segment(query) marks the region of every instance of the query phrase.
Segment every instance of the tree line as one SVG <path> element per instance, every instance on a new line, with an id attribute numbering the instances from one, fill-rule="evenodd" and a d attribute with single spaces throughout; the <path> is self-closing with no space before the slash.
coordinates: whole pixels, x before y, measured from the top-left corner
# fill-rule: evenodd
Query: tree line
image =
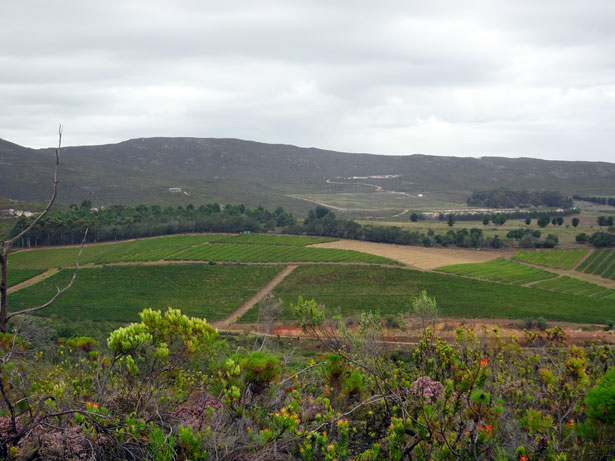
<path id="1" fill-rule="evenodd" d="M 97 210 L 91 208 L 91 203 L 85 200 L 79 205 L 73 205 L 67 210 L 56 209 L 50 212 L 33 227 L 31 231 L 16 242 L 17 246 L 59 245 L 80 243 L 87 229 L 86 243 L 136 238 L 182 233 L 217 232 L 236 233 L 245 231 L 264 232 L 296 224 L 296 218 L 281 207 L 270 211 L 261 206 L 251 209 L 247 208 L 243 205 L 230 205 L 222 206 L 216 202 L 196 207 L 190 204 L 185 207 L 162 207 L 158 205 L 139 205 L 135 207 L 115 205 Z M 35 219 L 21 216 L 11 231 L 11 236 L 17 235 Z"/>
<path id="2" fill-rule="evenodd" d="M 572 208 L 559 211 L 557 210 L 526 210 L 504 211 L 500 211 L 496 213 L 448 213 L 450 214 L 439 213 L 438 218 L 439 221 L 446 221 L 451 214 L 455 221 L 480 221 L 487 222 L 491 221 L 495 223 L 498 219 L 505 218 L 504 221 L 508 219 L 536 219 L 544 216 L 553 217 L 564 217 L 581 213 L 578 208 Z M 415 222 L 425 220 L 428 218 L 422 213 L 415 212 L 410 214 L 410 221 Z"/>
<path id="3" fill-rule="evenodd" d="M 15 242 L 16 246 L 29 247 L 80 243 L 84 239 L 85 230 L 89 229 L 85 240 L 89 243 L 183 233 L 220 232 L 228 233 L 251 232 L 273 232 L 363 240 L 372 242 L 431 247 L 435 246 L 469 248 L 499 248 L 510 245 L 528 248 L 551 248 L 559 242 L 553 233 L 541 238 L 540 231 L 524 230 L 509 233 L 504 239 L 498 236 L 487 236 L 480 228 L 463 228 L 438 232 L 432 229 L 425 232 L 394 226 L 363 225 L 353 220 L 338 218 L 333 211 L 321 205 L 310 211 L 302 223 L 280 206 L 271 212 L 260 205 L 252 210 L 242 205 L 221 205 L 212 203 L 196 207 L 192 205 L 162 208 L 158 205 L 139 205 L 135 207 L 116 205 L 94 211 L 87 200 L 78 205 L 73 205 L 67 210 L 55 210 L 50 212 L 34 226 L 30 232 Z M 588 242 L 597 246 L 615 246 L 613 233 L 599 232 L 592 235 L 579 236 L 578 243 Z M 564 224 L 562 215 L 541 214 L 536 223 L 541 227 Z M 483 224 L 503 225 L 506 221 L 506 214 L 496 214 L 483 216 Z M 21 217 L 11 232 L 12 236 L 17 235 L 32 223 L 33 218 Z M 456 219 L 449 214 L 449 223 L 452 227 Z M 531 220 L 528 216 L 525 223 L 530 226 Z M 573 225 L 578 224 L 578 218 L 573 218 Z"/>
<path id="4" fill-rule="evenodd" d="M 576 200 L 589 202 L 606 205 L 613 206 L 615 207 L 615 198 L 607 197 L 591 196 L 573 195 L 573 199 Z"/>
<path id="5" fill-rule="evenodd" d="M 502 188 L 479 191 L 474 191 L 467 201 L 468 206 L 476 206 L 492 208 L 500 208 L 537 207 L 548 207 L 569 209 L 573 207 L 573 199 L 565 195 L 558 191 L 548 191 L 544 190 L 534 191 L 525 190 L 521 191 L 515 191 Z"/>
<path id="6" fill-rule="evenodd" d="M 331 210 L 319 205 L 315 210 L 311 210 L 303 223 L 285 228 L 283 232 L 293 234 L 302 234 L 362 240 L 379 243 L 389 243 L 403 245 L 412 245 L 429 247 L 440 246 L 453 246 L 463 248 L 478 248 L 483 247 L 500 248 L 508 243 L 497 235 L 492 237 L 485 235 L 482 229 L 474 228 L 469 229 L 465 228 L 438 233 L 433 229 L 423 232 L 417 230 L 405 229 L 398 226 L 385 226 L 363 225 L 351 220 L 339 219 Z M 517 238 L 516 234 L 508 236 L 509 241 L 517 240 L 516 245 L 523 245 L 527 247 L 553 247 L 557 242 L 557 237 L 551 234 L 541 241 L 539 232 L 524 234 Z"/>

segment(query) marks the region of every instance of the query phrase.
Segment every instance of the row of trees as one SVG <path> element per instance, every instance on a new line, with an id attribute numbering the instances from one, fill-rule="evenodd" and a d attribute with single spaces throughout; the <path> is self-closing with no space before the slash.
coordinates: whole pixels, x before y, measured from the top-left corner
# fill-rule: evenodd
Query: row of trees
<path id="1" fill-rule="evenodd" d="M 196 207 L 190 204 L 185 207 L 169 207 L 163 208 L 157 205 L 139 205 L 135 207 L 115 205 L 99 210 L 93 210 L 89 202 L 83 201 L 80 206 L 73 205 L 66 211 L 54 210 L 38 221 L 29 232 L 16 241 L 16 245 L 25 246 L 54 245 L 79 243 L 83 237 L 85 229 L 89 229 L 87 242 L 95 242 L 181 233 L 200 232 L 228 232 L 233 233 L 245 231 L 262 232 L 296 224 L 295 217 L 280 207 L 271 212 L 260 206 L 251 210 L 243 205 L 227 205 L 223 207 L 216 203 L 207 204 Z M 35 218 L 20 217 L 12 231 L 11 236 L 17 235 L 30 225 Z"/>
<path id="2" fill-rule="evenodd" d="M 614 224 L 614 217 L 612 216 L 599 216 L 597 219 L 597 224 L 602 227 L 603 226 L 613 226 Z"/>
<path id="3" fill-rule="evenodd" d="M 486 225 L 497 220 L 503 220 L 502 223 L 509 219 L 535 219 L 547 216 L 551 218 L 558 217 L 564 217 L 580 213 L 580 210 L 576 208 L 572 208 L 561 211 L 553 210 L 546 211 L 544 210 L 535 210 L 525 211 L 521 210 L 511 211 L 503 211 L 492 214 L 468 213 L 439 213 L 437 219 L 440 221 L 447 221 L 452 214 L 454 221 L 481 221 Z M 423 213 L 417 212 L 412 212 L 409 216 L 410 222 L 416 222 L 426 220 L 427 216 Z"/>
<path id="4" fill-rule="evenodd" d="M 585 233 L 581 233 L 576 236 L 576 241 L 579 243 L 589 243 L 597 247 L 615 247 L 615 232 L 607 232 L 599 231 L 589 235 Z"/>
<path id="5" fill-rule="evenodd" d="M 223 207 L 216 203 L 194 206 L 162 208 L 156 205 L 140 205 L 136 207 L 114 205 L 102 210 L 91 210 L 88 202 L 84 201 L 78 206 L 72 206 L 66 211 L 56 210 L 50 212 L 36 223 L 28 233 L 22 235 L 14 243 L 19 246 L 31 246 L 79 243 L 88 228 L 87 242 L 93 242 L 192 232 L 223 232 L 236 233 L 245 231 L 258 232 L 274 231 L 292 234 L 302 234 L 364 240 L 375 242 L 428 246 L 487 247 L 500 248 L 508 243 L 497 237 L 487 237 L 479 228 L 463 229 L 438 233 L 432 229 L 427 232 L 406 229 L 396 226 L 384 226 L 362 225 L 352 220 L 339 219 L 329 208 L 319 206 L 309 212 L 303 223 L 299 224 L 294 216 L 280 207 L 271 212 L 260 206 L 254 209 L 249 209 L 242 205 L 227 205 Z M 524 230 L 522 237 L 517 237 L 515 232 L 507 236 L 509 240 L 516 240 L 518 245 L 525 247 L 551 247 L 558 242 L 552 235 L 543 240 L 534 231 Z M 536 224 L 542 228 L 550 225 L 564 225 L 563 215 L 540 214 Z M 508 215 L 501 213 L 483 216 L 483 224 L 503 225 L 507 220 Z M 35 218 L 20 217 L 10 236 L 16 236 L 31 224 Z M 599 246 L 611 246 L 610 238 L 599 235 L 593 238 L 587 236 L 586 240 Z M 448 223 L 452 228 L 458 215 L 447 215 Z M 580 219 L 573 217 L 571 222 L 576 228 Z M 531 225 L 531 219 L 526 216 L 526 225 Z"/>
<path id="6" fill-rule="evenodd" d="M 543 207 L 560 208 L 568 209 L 573 207 L 573 199 L 557 191 L 527 191 L 529 190 L 517 191 L 509 190 L 504 188 L 492 189 L 494 190 L 476 191 L 467 199 L 467 205 L 472 206 L 495 208 Z"/>
<path id="7" fill-rule="evenodd" d="M 573 199 L 576 200 L 585 201 L 604 205 L 615 206 L 615 198 L 611 197 L 584 196 L 580 195 L 573 195 Z"/>
<path id="8" fill-rule="evenodd" d="M 381 243 L 391 243 L 403 245 L 416 245 L 429 247 L 436 246 L 451 246 L 471 248 L 484 247 L 500 248 L 507 243 L 497 236 L 487 237 L 482 230 L 475 228 L 469 229 L 465 228 L 438 233 L 432 229 L 425 232 L 406 229 L 396 226 L 381 226 L 363 225 L 351 220 L 338 219 L 335 213 L 325 207 L 319 206 L 310 212 L 303 224 L 285 228 L 284 232 L 294 234 L 302 234 L 363 240 Z M 541 247 L 552 247 L 558 241 L 550 237 L 541 242 L 539 232 L 538 237 L 534 236 L 530 239 L 523 240 L 523 245 Z M 496 215 L 496 221 L 498 221 L 500 215 Z M 514 237 L 508 239 L 521 240 Z"/>

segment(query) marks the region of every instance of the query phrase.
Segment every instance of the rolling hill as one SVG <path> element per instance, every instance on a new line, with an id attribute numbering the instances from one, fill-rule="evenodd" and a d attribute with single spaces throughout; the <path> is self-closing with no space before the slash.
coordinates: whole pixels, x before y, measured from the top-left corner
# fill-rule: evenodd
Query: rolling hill
<path id="1" fill-rule="evenodd" d="M 243 203 L 249 206 L 263 205 L 270 208 L 280 205 L 302 215 L 326 194 L 338 197 L 356 193 L 368 204 L 364 210 L 387 207 L 381 203 L 370 203 L 373 197 L 393 197 L 397 200 L 389 206 L 392 210 L 405 208 L 404 197 L 430 194 L 439 203 L 464 203 L 472 190 L 506 187 L 513 189 L 548 189 L 580 194 L 615 195 L 615 164 L 603 162 L 575 162 L 493 157 L 471 158 L 420 155 L 396 156 L 345 153 L 318 149 L 231 139 L 197 138 L 140 138 L 114 144 L 63 148 L 59 203 L 68 205 L 88 198 L 95 205 L 118 203 L 156 203 L 176 205 L 217 201 L 221 203 Z M 42 202 L 50 196 L 54 148 L 30 149 L 0 139 L 0 196 L 33 202 Z M 182 192 L 171 193 L 168 188 L 181 188 Z"/>

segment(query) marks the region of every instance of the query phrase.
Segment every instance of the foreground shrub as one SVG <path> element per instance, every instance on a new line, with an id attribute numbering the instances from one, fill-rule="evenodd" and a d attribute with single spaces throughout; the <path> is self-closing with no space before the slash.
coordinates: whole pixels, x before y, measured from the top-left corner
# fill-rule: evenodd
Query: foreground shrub
<path id="1" fill-rule="evenodd" d="M 11 459 L 303 459 L 308 460 L 495 459 L 558 460 L 609 459 L 615 456 L 615 349 L 606 345 L 569 346 L 560 329 L 530 332 L 539 348 L 523 349 L 518 339 L 502 340 L 498 330 L 459 328 L 454 343 L 443 342 L 427 327 L 417 346 L 399 345 L 395 354 L 383 341 L 382 319 L 374 312 L 363 313 L 352 331 L 339 318 L 331 317 L 314 301 L 299 300 L 294 310 L 325 354 L 305 352 L 308 358 L 293 356 L 291 349 L 265 349 L 263 341 L 245 341 L 231 353 L 215 329 L 202 319 L 188 318 L 176 310 L 142 312 L 140 322 L 116 330 L 108 337 L 108 350 L 86 337 L 76 338 L 44 353 L 27 349 L 5 353 L 0 371 L 0 457 Z M 95 361 L 88 354 L 98 352 Z"/>

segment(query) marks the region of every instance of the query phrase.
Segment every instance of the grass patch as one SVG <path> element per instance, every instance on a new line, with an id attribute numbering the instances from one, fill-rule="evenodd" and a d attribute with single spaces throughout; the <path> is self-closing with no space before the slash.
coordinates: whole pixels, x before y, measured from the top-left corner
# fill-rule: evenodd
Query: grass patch
<path id="1" fill-rule="evenodd" d="M 28 269 L 11 269 L 7 271 L 7 287 L 10 287 L 22 282 L 42 273 L 44 270 Z"/>
<path id="2" fill-rule="evenodd" d="M 436 273 L 415 271 L 396 268 L 353 266 L 303 266 L 298 268 L 274 290 L 274 295 L 284 301 L 284 318 L 290 319 L 289 304 L 296 301 L 299 295 L 309 299 L 313 298 L 326 305 L 329 311 L 347 316 L 368 310 L 380 311 L 383 315 L 409 311 L 411 300 L 423 290 L 436 297 L 442 315 L 454 317 L 512 318 L 517 319 L 541 317 L 551 321 L 602 323 L 613 316 L 614 310 L 612 301 L 546 291 L 533 288 L 475 280 Z M 241 322 L 255 322 L 258 317 L 258 306 L 242 317 Z"/>
<path id="3" fill-rule="evenodd" d="M 461 275 L 480 279 L 520 285 L 541 280 L 557 277 L 557 274 L 508 260 L 499 258 L 494 260 L 482 263 L 460 264 L 441 267 L 436 270 L 457 275 Z"/>
<path id="4" fill-rule="evenodd" d="M 135 266 L 90 268 L 81 270 L 73 287 L 58 298 L 54 304 L 40 311 L 40 315 L 74 320 L 115 321 L 127 322 L 138 320 L 138 313 L 145 308 L 166 310 L 169 306 L 181 309 L 183 313 L 192 316 L 204 317 L 211 321 L 222 319 L 239 307 L 279 272 L 284 266 L 199 266 Z M 37 284 L 9 295 L 9 309 L 14 310 L 41 304 L 50 298 L 56 290 L 55 285 L 64 286 L 72 275 L 72 270 L 64 270 Z"/>
<path id="5" fill-rule="evenodd" d="M 225 261 L 250 262 L 359 262 L 383 264 L 400 265 L 398 262 L 382 257 L 360 252 L 349 250 L 322 248 L 300 247 L 269 245 L 239 244 L 221 244 L 213 243 L 194 247 L 167 258 L 169 260 Z"/>

